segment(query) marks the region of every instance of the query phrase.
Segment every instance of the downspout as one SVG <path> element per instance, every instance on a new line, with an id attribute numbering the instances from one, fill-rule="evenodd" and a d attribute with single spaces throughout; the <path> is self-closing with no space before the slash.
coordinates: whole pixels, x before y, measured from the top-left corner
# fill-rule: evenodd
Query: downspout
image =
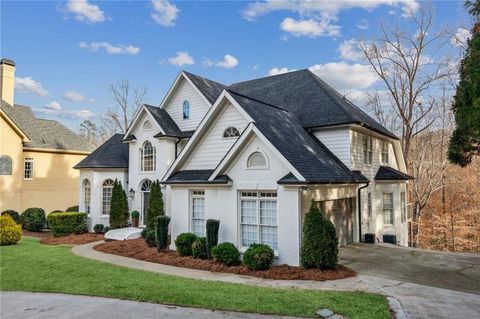
<path id="1" fill-rule="evenodd" d="M 359 230 L 359 242 L 361 242 L 362 234 L 362 226 L 361 219 L 362 215 L 361 208 L 362 207 L 361 202 L 361 190 L 367 187 L 368 187 L 370 182 L 368 180 L 365 185 L 359 188 L 358 189 L 358 196 L 357 194 L 358 200 L 358 218 L 359 226 L 358 224 Z"/>

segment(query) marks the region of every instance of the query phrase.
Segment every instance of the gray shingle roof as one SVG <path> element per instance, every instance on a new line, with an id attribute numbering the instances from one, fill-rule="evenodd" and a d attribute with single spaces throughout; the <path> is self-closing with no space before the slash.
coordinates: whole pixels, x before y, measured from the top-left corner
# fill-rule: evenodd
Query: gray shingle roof
<path id="1" fill-rule="evenodd" d="M 128 168 L 129 164 L 129 148 L 128 144 L 122 143 L 123 134 L 115 134 L 108 140 L 88 156 L 78 163 L 74 168 L 78 169 L 83 168 Z"/>
<path id="2" fill-rule="evenodd" d="M 307 183 L 363 183 L 365 180 L 353 172 L 338 159 L 329 149 L 302 127 L 297 117 L 293 114 L 280 108 L 260 102 L 232 91 L 228 91 L 239 104 L 255 121 L 255 125 L 261 132 L 301 175 L 306 179 Z"/>
<path id="3" fill-rule="evenodd" d="M 145 104 L 145 106 L 152 115 L 156 121 L 162 128 L 166 134 L 158 133 L 153 137 L 160 137 L 164 136 L 169 137 L 188 138 L 193 135 L 194 131 L 181 131 L 178 126 L 165 109 L 160 108 L 155 106 Z M 126 138 L 125 141 L 131 140 L 135 136 L 131 135 Z"/>
<path id="4" fill-rule="evenodd" d="M 224 175 L 218 176 L 212 181 L 207 181 L 213 172 L 213 170 L 185 170 L 177 172 L 171 176 L 165 181 L 161 182 L 164 184 L 227 184 L 230 180 L 229 176 Z"/>
<path id="5" fill-rule="evenodd" d="M 222 91 L 228 87 L 222 84 L 202 77 L 185 71 L 183 71 L 188 77 L 202 93 L 207 99 L 211 104 L 213 104 Z"/>
<path id="6" fill-rule="evenodd" d="M 28 148 L 40 148 L 64 150 L 75 151 L 90 151 L 94 148 L 89 143 L 80 136 L 58 122 L 56 121 L 41 119 L 36 118 L 31 108 L 27 106 L 19 105 L 12 106 L 2 101 L 1 108 L 14 123 L 30 138 L 31 142 L 23 145 Z"/>
<path id="7" fill-rule="evenodd" d="M 415 179 L 411 176 L 395 169 L 391 167 L 385 166 L 380 166 L 374 178 L 376 180 L 412 180 Z"/>

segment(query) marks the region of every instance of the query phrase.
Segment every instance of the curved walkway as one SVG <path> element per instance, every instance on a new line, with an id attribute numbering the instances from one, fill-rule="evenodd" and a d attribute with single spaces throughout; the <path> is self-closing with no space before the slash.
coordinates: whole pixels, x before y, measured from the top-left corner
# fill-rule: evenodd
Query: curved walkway
<path id="1" fill-rule="evenodd" d="M 71 251 L 76 255 L 120 266 L 186 278 L 244 284 L 262 287 L 300 289 L 327 290 L 348 291 L 360 291 L 383 294 L 381 290 L 375 288 L 363 280 L 357 277 L 343 279 L 332 281 L 316 282 L 318 281 L 292 280 L 273 280 L 227 273 L 213 272 L 172 266 L 139 260 L 135 259 L 101 252 L 92 248 L 104 241 L 99 241 L 83 245 L 74 246 Z"/>

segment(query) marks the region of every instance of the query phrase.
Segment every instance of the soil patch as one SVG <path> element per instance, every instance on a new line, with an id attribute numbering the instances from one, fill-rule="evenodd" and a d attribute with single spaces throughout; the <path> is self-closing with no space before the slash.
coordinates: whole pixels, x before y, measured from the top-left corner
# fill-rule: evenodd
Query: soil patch
<path id="1" fill-rule="evenodd" d="M 43 238 L 40 242 L 47 245 L 56 245 L 65 244 L 74 245 L 85 244 L 97 241 L 104 240 L 104 234 L 88 233 L 83 234 L 79 235 L 74 234 L 66 236 L 59 237 L 55 237 Z"/>
<path id="2" fill-rule="evenodd" d="M 194 259 L 191 257 L 184 257 L 180 256 L 174 251 L 169 250 L 159 253 L 155 247 L 148 247 L 143 238 L 132 240 L 105 242 L 94 247 L 93 249 L 106 253 L 162 264 L 180 267 L 217 272 L 232 273 L 269 279 L 290 280 L 309 280 L 320 281 L 341 279 L 355 276 L 355 272 L 348 268 L 340 265 L 334 270 L 305 269 L 286 265 L 275 266 L 268 270 L 264 271 L 251 271 L 245 266 L 238 266 L 228 267 L 222 264 L 209 260 Z"/>
<path id="3" fill-rule="evenodd" d="M 23 236 L 35 237 L 36 238 L 42 239 L 47 238 L 51 238 L 52 236 L 50 231 L 48 230 L 35 232 L 31 231 L 23 230 L 22 233 Z"/>

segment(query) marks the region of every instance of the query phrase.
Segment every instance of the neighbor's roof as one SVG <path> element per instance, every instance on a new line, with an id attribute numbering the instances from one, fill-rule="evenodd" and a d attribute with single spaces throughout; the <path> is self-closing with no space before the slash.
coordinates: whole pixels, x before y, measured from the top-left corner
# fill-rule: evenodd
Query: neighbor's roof
<path id="1" fill-rule="evenodd" d="M 292 113 L 270 104 L 266 104 L 235 92 L 229 91 L 231 95 L 244 110 L 252 117 L 255 122 L 254 124 L 260 131 L 298 172 L 306 179 L 306 183 L 363 183 L 369 180 L 352 171 L 335 156 L 326 146 L 304 129 L 296 116 Z M 288 175 L 278 181 L 282 183 L 305 183 L 300 181 L 295 181 Z"/>
<path id="2" fill-rule="evenodd" d="M 27 106 L 19 105 L 12 106 L 2 100 L 0 107 L 11 120 L 30 138 L 31 142 L 23 144 L 25 148 L 38 148 L 53 149 L 73 151 L 83 151 L 88 152 L 92 150 L 93 148 L 86 140 L 63 125 L 56 121 L 36 118 L 31 108 Z"/>
<path id="3" fill-rule="evenodd" d="M 395 169 L 391 167 L 385 166 L 380 166 L 376 174 L 374 179 L 377 180 L 412 180 L 415 178 L 411 176 Z"/>
<path id="4" fill-rule="evenodd" d="M 212 181 L 208 180 L 214 170 L 184 170 L 175 173 L 171 176 L 167 180 L 162 182 L 162 184 L 226 184 L 231 180 L 227 175 L 223 175 L 219 176 Z"/>
<path id="5" fill-rule="evenodd" d="M 122 143 L 123 134 L 115 134 L 108 140 L 88 156 L 78 163 L 74 168 L 78 169 L 83 168 L 128 168 L 129 164 L 129 148 L 128 144 Z"/>

